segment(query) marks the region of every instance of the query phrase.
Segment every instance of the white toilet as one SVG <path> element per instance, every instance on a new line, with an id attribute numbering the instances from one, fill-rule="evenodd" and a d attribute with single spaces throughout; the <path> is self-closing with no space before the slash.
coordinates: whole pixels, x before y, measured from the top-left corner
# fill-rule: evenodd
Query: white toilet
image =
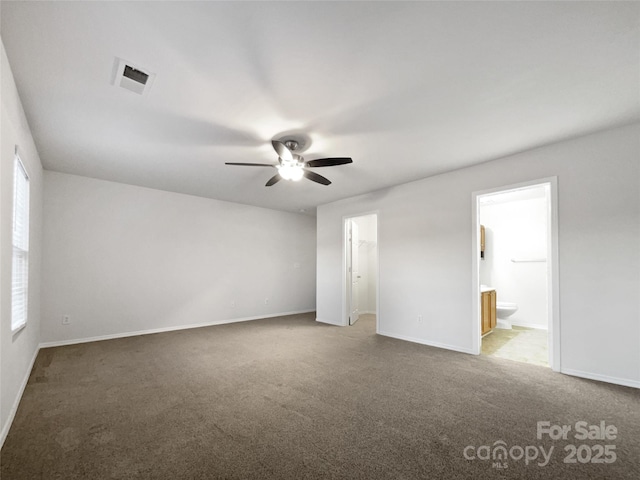
<path id="1" fill-rule="evenodd" d="M 511 322 L 507 319 L 518 310 L 518 306 L 516 303 L 504 302 L 496 302 L 496 309 L 497 323 L 496 328 L 505 329 L 512 329 Z"/>

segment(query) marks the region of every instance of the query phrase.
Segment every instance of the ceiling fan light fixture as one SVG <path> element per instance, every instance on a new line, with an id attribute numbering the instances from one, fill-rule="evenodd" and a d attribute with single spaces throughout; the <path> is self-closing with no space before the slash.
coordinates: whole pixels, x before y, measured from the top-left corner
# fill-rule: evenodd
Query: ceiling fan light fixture
<path id="1" fill-rule="evenodd" d="M 304 172 L 302 167 L 298 164 L 283 164 L 277 167 L 278 172 L 281 177 L 286 180 L 299 181 L 303 176 Z"/>
<path id="2" fill-rule="evenodd" d="M 347 157 L 324 158 L 307 161 L 300 155 L 293 152 L 300 149 L 300 145 L 305 145 L 293 139 L 285 140 L 272 140 L 271 143 L 275 151 L 278 155 L 278 164 L 247 163 L 241 162 L 225 162 L 226 165 L 251 166 L 276 168 L 278 173 L 268 180 L 265 186 L 270 188 L 281 180 L 300 181 L 303 177 L 313 182 L 326 186 L 332 183 L 325 177 L 316 173 L 310 169 L 348 164 L 353 162 L 351 158 Z"/>

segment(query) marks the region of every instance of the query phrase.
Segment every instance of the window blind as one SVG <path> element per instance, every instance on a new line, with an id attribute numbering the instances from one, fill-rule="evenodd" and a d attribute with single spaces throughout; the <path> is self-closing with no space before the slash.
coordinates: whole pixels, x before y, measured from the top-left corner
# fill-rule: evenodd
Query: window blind
<path id="1" fill-rule="evenodd" d="M 29 179 L 25 169 L 17 154 L 14 161 L 14 176 L 13 221 L 12 244 L 13 248 L 12 259 L 12 331 L 16 331 L 25 325 L 27 321 L 28 301 L 28 272 L 29 250 Z"/>

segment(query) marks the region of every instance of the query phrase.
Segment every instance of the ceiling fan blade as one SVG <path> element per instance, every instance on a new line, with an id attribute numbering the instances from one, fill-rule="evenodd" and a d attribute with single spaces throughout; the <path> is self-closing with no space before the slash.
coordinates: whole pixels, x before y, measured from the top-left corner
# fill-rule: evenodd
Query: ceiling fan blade
<path id="1" fill-rule="evenodd" d="M 323 185 L 330 185 L 331 181 L 324 177 L 314 172 L 306 170 L 305 169 L 303 175 L 308 179 L 314 182 L 319 183 Z"/>
<path id="2" fill-rule="evenodd" d="M 272 145 L 278 155 L 281 159 L 290 161 L 294 160 L 293 154 L 286 146 L 286 145 L 279 141 L 272 140 Z"/>
<path id="3" fill-rule="evenodd" d="M 272 164 L 256 163 L 247 163 L 229 162 L 225 162 L 225 165 L 246 166 L 250 166 L 271 167 L 275 167 L 277 166 Z"/>
<path id="4" fill-rule="evenodd" d="M 337 157 L 335 158 L 325 158 L 308 161 L 305 166 L 312 168 L 334 166 L 348 164 L 352 163 L 354 161 L 348 157 Z"/>
<path id="5" fill-rule="evenodd" d="M 268 187 L 273 185 L 281 180 L 283 178 L 279 175 L 281 174 L 277 174 L 271 178 L 271 179 L 264 185 Z"/>

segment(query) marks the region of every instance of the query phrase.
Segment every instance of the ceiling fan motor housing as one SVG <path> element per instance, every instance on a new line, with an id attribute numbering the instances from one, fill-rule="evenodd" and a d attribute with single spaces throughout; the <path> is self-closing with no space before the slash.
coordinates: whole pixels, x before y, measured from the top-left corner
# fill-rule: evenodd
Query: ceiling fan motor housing
<path id="1" fill-rule="evenodd" d="M 300 144 L 297 140 L 291 139 L 289 139 L 283 142 L 282 142 L 290 151 L 294 151 L 299 150 Z"/>

